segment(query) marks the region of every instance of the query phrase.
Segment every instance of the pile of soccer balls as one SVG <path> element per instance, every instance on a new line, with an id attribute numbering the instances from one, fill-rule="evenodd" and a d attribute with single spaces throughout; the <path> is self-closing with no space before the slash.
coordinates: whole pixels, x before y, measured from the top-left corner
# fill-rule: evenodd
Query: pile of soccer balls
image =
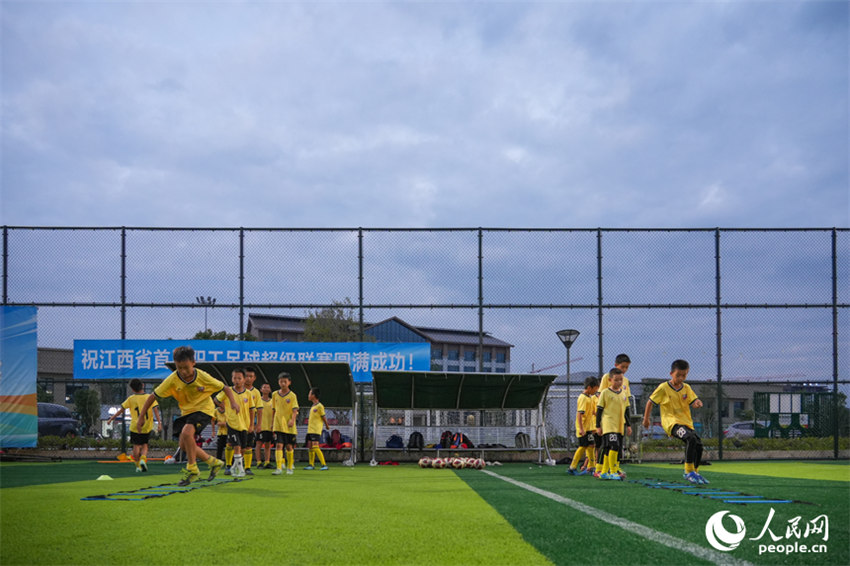
<path id="1" fill-rule="evenodd" d="M 467 468 L 471 468 L 480 470 L 485 468 L 486 464 L 484 460 L 480 458 L 463 458 L 459 457 L 441 458 L 434 458 L 424 457 L 419 460 L 418 464 L 420 468 L 433 468 L 437 469 L 450 468 L 458 469 Z"/>

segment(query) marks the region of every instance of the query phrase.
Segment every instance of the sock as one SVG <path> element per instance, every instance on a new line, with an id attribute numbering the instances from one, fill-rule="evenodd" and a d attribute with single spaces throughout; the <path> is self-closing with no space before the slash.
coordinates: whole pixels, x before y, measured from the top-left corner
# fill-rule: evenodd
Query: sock
<path id="1" fill-rule="evenodd" d="M 206 462 L 211 469 L 216 464 L 221 462 L 221 460 L 211 456 Z"/>
<path id="2" fill-rule="evenodd" d="M 232 466 L 233 462 L 234 454 L 234 450 L 232 446 L 227 446 L 225 449 L 225 456 L 227 464 L 228 467 Z"/>
<path id="3" fill-rule="evenodd" d="M 320 462 L 322 466 L 325 466 L 326 464 L 323 454 L 321 450 L 318 446 L 317 446 L 313 448 L 313 449 Z"/>
<path id="4" fill-rule="evenodd" d="M 694 467 L 692 463 L 685 463 L 685 474 L 689 474 L 691 472 L 695 471 Z"/>
<path id="5" fill-rule="evenodd" d="M 609 463 L 610 473 L 615 474 L 619 472 L 619 454 L 613 450 L 609 455 Z"/>
<path id="6" fill-rule="evenodd" d="M 575 453 L 574 457 L 570 465 L 570 469 L 575 470 L 578 466 L 580 461 L 584 458 L 586 451 L 586 447 L 579 447 Z"/>
<path id="7" fill-rule="evenodd" d="M 287 468 L 289 469 L 293 469 L 294 467 L 294 450 L 286 450 L 286 456 Z"/>
<path id="8" fill-rule="evenodd" d="M 275 450 L 276 462 L 276 468 L 281 471 L 284 458 L 284 453 L 283 449 L 277 449 Z"/>
<path id="9" fill-rule="evenodd" d="M 253 449 L 247 448 L 243 451 L 245 466 L 246 469 L 250 469 L 253 459 Z"/>
<path id="10" fill-rule="evenodd" d="M 601 474 L 607 474 L 610 469 L 610 457 L 608 454 L 604 454 L 606 455 L 602 457 L 602 471 L 598 472 Z"/>
<path id="11" fill-rule="evenodd" d="M 308 457 L 309 466 L 313 468 L 315 461 L 315 453 L 313 448 L 311 447 L 309 450 Z"/>
<path id="12" fill-rule="evenodd" d="M 192 472 L 198 474 L 200 473 L 199 470 L 197 463 L 190 465 L 187 464 L 187 469 Z"/>
<path id="13" fill-rule="evenodd" d="M 244 470 L 244 466 L 243 457 L 241 454 L 234 456 L 234 465 L 238 471 L 240 471 Z"/>
<path id="14" fill-rule="evenodd" d="M 592 472 L 595 470 L 595 448 L 592 444 L 591 446 L 587 447 L 587 455 L 588 461 L 586 469 Z"/>

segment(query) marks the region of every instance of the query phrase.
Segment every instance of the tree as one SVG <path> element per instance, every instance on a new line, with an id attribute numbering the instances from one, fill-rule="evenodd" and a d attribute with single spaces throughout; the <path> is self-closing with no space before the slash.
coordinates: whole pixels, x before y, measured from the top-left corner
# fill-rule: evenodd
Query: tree
<path id="1" fill-rule="evenodd" d="M 48 392 L 44 386 L 40 384 L 37 384 L 37 402 L 45 402 L 50 403 L 54 402 L 54 398 L 53 394 Z"/>
<path id="2" fill-rule="evenodd" d="M 356 342 L 361 340 L 359 323 L 355 316 L 355 307 L 348 297 L 342 302 L 334 301 L 332 306 L 307 312 L 305 324 L 304 340 L 308 342 Z M 364 335 L 363 340 L 368 341 L 374 341 L 372 337 Z"/>
<path id="3" fill-rule="evenodd" d="M 192 339 L 201 340 L 228 340 L 257 341 L 256 337 L 250 334 L 236 334 L 228 333 L 225 331 L 214 332 L 210 329 L 200 331 L 195 334 Z"/>
<path id="4" fill-rule="evenodd" d="M 101 404 L 97 390 L 90 388 L 84 388 L 76 391 L 74 395 L 75 409 L 79 415 L 83 428 L 86 433 L 90 432 L 100 420 Z"/>

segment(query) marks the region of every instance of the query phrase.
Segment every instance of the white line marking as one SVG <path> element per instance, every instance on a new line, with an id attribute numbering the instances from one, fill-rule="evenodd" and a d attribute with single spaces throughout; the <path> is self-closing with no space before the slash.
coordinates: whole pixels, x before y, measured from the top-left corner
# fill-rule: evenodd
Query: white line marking
<path id="1" fill-rule="evenodd" d="M 526 483 L 486 470 L 482 470 L 484 473 L 577 510 L 602 521 L 621 528 L 649 540 L 677 550 L 681 550 L 699 558 L 721 565 L 752 566 L 749 562 L 735 558 L 729 555 L 709 549 L 664 533 L 574 500 L 541 489 Z"/>

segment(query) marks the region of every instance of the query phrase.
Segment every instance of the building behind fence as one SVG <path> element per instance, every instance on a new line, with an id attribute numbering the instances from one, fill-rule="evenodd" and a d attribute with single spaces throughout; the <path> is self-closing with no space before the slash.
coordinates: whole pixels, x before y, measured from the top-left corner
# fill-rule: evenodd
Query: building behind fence
<path id="1" fill-rule="evenodd" d="M 71 399 L 74 388 L 91 384 L 74 382 L 58 361 L 77 339 L 188 339 L 206 329 L 270 340 L 272 329 L 260 321 L 292 321 L 274 339 L 297 339 L 298 325 L 309 313 L 350 301 L 361 339 L 370 334 L 385 342 L 410 331 L 432 344 L 432 369 L 560 374 L 547 399 L 547 437 L 567 447 L 574 433 L 575 403 L 585 376 L 606 373 L 618 353 L 628 353 L 636 406 L 640 413 L 653 385 L 667 379 L 671 361 L 680 357 L 691 362 L 689 380 L 707 405 L 694 414 L 703 437 L 716 438 L 737 424 L 772 419 L 776 437 L 793 421 L 803 433 L 830 439 L 830 454 L 838 457 L 840 440 L 847 436 L 848 354 L 850 350 L 850 229 L 510 229 L 488 228 L 422 229 L 358 228 L 319 229 L 203 228 L 89 228 L 4 226 L 3 231 L 2 304 L 39 307 L 40 386 L 53 390 L 58 402 Z M 771 413 L 771 395 L 794 394 L 800 401 L 772 401 L 828 410 L 832 418 L 811 420 L 801 411 Z M 581 331 L 574 345 L 567 351 L 554 332 L 569 328 Z M 101 392 L 104 402 L 114 402 L 125 393 L 113 386 Z M 719 442 L 718 456 L 737 448 L 737 439 Z M 463 427 L 470 414 L 440 416 Z M 370 403 L 370 384 L 358 384 L 361 400 Z M 768 434 L 759 427 L 752 437 Z"/>

